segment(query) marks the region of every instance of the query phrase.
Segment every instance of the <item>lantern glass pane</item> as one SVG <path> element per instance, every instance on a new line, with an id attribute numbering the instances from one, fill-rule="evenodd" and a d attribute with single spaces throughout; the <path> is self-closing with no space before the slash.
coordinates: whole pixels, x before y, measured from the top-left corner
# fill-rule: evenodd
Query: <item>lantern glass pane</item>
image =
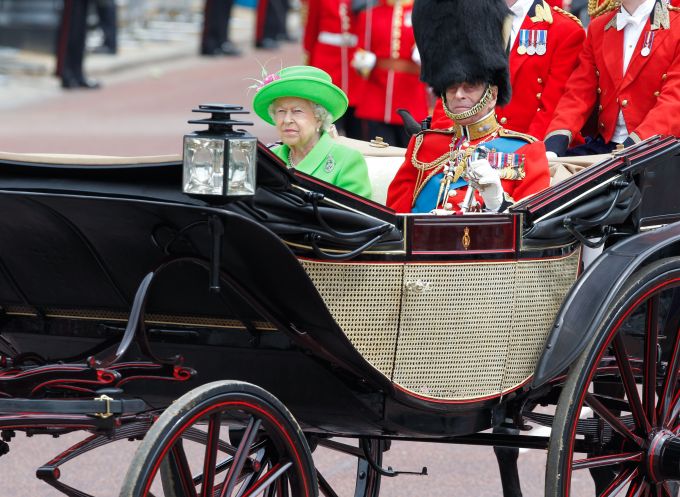
<path id="1" fill-rule="evenodd" d="M 219 195 L 224 195 L 224 166 L 225 144 L 224 139 L 205 138 L 189 136 L 184 138 L 183 171 L 183 191 L 190 194 Z"/>
<path id="2" fill-rule="evenodd" d="M 232 196 L 254 195 L 256 183 L 256 163 L 257 141 L 255 138 L 233 138 L 229 140 L 229 168 L 226 195 Z"/>

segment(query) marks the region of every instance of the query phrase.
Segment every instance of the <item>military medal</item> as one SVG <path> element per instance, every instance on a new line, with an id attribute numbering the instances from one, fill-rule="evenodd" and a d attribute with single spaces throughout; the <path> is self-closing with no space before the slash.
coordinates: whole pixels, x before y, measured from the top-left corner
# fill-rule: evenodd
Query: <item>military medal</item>
<path id="1" fill-rule="evenodd" d="M 547 30 L 538 30 L 538 42 L 536 48 L 536 54 L 540 56 L 545 55 L 547 51 L 547 34 L 548 34 Z"/>
<path id="2" fill-rule="evenodd" d="M 529 32 L 525 29 L 521 29 L 519 35 L 519 45 L 517 49 L 517 53 L 520 55 L 524 55 L 527 53 L 528 37 Z"/>
<path id="3" fill-rule="evenodd" d="M 527 54 L 531 56 L 535 55 L 536 53 L 536 30 L 530 30 L 529 33 L 529 41 L 527 49 Z"/>
<path id="4" fill-rule="evenodd" d="M 641 50 L 641 54 L 644 58 L 650 55 L 653 42 L 655 34 L 653 31 L 648 31 L 645 36 L 643 44 L 643 48 Z"/>

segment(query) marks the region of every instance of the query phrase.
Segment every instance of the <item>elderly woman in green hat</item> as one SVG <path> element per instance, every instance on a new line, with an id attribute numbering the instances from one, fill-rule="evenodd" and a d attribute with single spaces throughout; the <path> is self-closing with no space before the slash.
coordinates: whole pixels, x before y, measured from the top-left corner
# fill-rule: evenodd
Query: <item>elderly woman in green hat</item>
<path id="1" fill-rule="evenodd" d="M 323 70 L 309 66 L 291 66 L 267 77 L 259 87 L 253 99 L 253 107 L 258 117 L 277 127 L 282 143 L 271 150 L 290 167 L 362 196 L 370 198 L 371 190 L 366 163 L 360 152 L 335 142 L 328 132 L 332 123 L 343 115 L 348 105 L 348 99 L 342 90 L 331 82 L 331 77 Z"/>

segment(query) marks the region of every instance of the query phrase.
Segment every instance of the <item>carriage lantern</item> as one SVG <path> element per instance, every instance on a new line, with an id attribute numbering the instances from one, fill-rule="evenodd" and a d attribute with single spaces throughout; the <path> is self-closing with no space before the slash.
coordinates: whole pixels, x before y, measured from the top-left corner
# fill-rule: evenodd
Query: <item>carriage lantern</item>
<path id="1" fill-rule="evenodd" d="M 189 123 L 208 125 L 208 129 L 195 132 L 184 137 L 183 152 L 183 192 L 192 195 L 219 197 L 220 201 L 226 198 L 242 198 L 254 195 L 256 183 L 256 163 L 257 139 L 243 130 L 234 130 L 234 125 L 252 125 L 252 122 L 232 120 L 231 114 L 247 114 L 243 107 L 223 104 L 205 104 L 192 111 L 212 114 L 209 118 L 189 121 Z"/>

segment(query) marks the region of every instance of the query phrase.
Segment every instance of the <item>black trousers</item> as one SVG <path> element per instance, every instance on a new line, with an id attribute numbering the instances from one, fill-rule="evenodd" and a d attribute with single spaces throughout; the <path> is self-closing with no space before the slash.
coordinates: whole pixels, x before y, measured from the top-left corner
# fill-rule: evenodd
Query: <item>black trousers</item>
<path id="1" fill-rule="evenodd" d="M 204 6 L 204 17 L 201 44 L 201 52 L 205 54 L 209 54 L 220 48 L 228 39 L 227 33 L 233 4 L 233 0 L 206 0 Z"/>
<path id="2" fill-rule="evenodd" d="M 99 22 L 99 26 L 103 34 L 103 46 L 109 49 L 113 52 L 117 52 L 117 8 L 115 0 L 96 0 L 96 9 Z"/>
<path id="3" fill-rule="evenodd" d="M 265 39 L 275 40 L 279 38 L 287 35 L 286 23 L 288 8 L 288 0 L 258 0 L 256 15 L 256 27 L 255 40 L 256 44 L 260 43 Z"/>
<path id="4" fill-rule="evenodd" d="M 60 24 L 58 32 L 56 59 L 56 74 L 64 81 L 72 81 L 81 82 L 85 80 L 83 69 L 83 63 L 87 30 L 86 21 L 90 0 L 64 0 Z"/>
<path id="5" fill-rule="evenodd" d="M 586 143 L 567 150 L 566 152 L 566 156 L 579 156 L 603 154 L 612 152 L 619 144 L 615 142 L 611 142 L 605 143 L 602 137 L 598 135 L 596 138 L 586 137 Z"/>

